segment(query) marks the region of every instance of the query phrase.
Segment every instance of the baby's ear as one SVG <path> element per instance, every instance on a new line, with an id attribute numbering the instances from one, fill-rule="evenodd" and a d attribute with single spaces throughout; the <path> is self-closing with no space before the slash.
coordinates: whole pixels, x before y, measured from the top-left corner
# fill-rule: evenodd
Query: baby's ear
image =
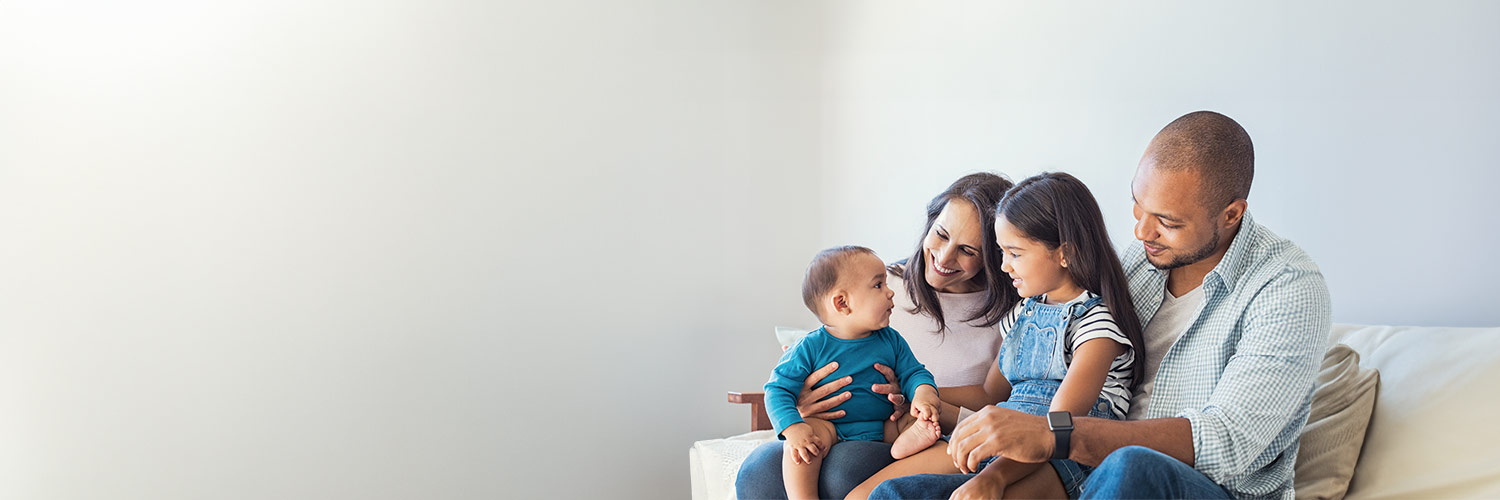
<path id="1" fill-rule="evenodd" d="M 847 315 L 852 313 L 852 310 L 849 306 L 847 293 L 843 290 L 837 290 L 830 294 L 828 298 L 830 310 L 841 315 Z"/>

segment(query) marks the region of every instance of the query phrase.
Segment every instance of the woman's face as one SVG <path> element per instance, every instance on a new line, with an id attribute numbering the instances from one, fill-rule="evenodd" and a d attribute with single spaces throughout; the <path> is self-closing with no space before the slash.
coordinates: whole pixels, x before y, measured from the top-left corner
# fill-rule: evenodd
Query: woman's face
<path id="1" fill-rule="evenodd" d="M 963 293 L 976 292 L 984 289 L 984 284 L 975 279 L 983 268 L 982 250 L 983 246 L 983 230 L 979 213 L 974 205 L 962 199 L 948 202 L 935 220 L 922 243 L 925 262 L 925 279 L 930 286 L 939 292 L 952 293 Z"/>

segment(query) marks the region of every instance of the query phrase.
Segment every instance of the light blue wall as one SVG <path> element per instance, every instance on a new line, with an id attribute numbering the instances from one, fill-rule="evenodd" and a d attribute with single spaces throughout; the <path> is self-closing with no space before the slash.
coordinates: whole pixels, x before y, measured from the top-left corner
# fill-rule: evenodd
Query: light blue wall
<path id="1" fill-rule="evenodd" d="M 1490 2 L 1434 2 L 1420 7 L 1391 2 L 1113 3 L 1088 6 L 1046 2 L 911 4 L 842 3 L 826 32 L 824 178 L 831 195 L 824 206 L 824 242 L 868 243 L 885 255 L 908 254 L 921 227 L 921 205 L 956 176 L 975 170 L 996 170 L 1017 179 L 1045 170 L 1067 170 L 1086 180 L 1099 198 L 1117 245 L 1132 243 L 1129 182 L 1144 147 L 1157 130 L 1179 115 L 1202 108 L 1220 111 L 1240 121 L 1256 141 L 1257 173 L 1249 204 L 1258 221 L 1301 244 L 1323 268 L 1333 294 L 1335 321 L 1351 323 L 1480 326 L 1500 325 L 1492 290 L 1500 278 L 1496 185 L 1500 176 L 1500 32 L 1493 29 L 1500 5 Z M 843 210 L 875 196 L 882 200 L 866 217 L 850 218 Z"/>
<path id="2" fill-rule="evenodd" d="M 1076 3 L 573 1 L 515 4 L 474 1 L 93 2 L 48 0 L 0 3 L 0 366 L 0 498 L 662 498 L 688 495 L 686 449 L 692 441 L 744 430 L 746 409 L 722 403 L 725 390 L 757 389 L 779 353 L 770 327 L 811 323 L 797 295 L 802 268 L 817 248 L 865 243 L 891 259 L 912 250 L 926 199 L 962 173 L 991 168 L 1018 178 L 1046 169 L 1073 171 L 1095 188 L 1118 240 L 1129 235 L 1128 181 L 1141 149 L 1158 128 L 1184 112 L 1208 107 L 1240 119 L 1257 142 L 1260 168 L 1251 200 L 1257 218 L 1311 251 L 1330 278 L 1338 322 L 1500 325 L 1487 283 L 1500 281 L 1493 259 L 1500 101 L 1500 6 L 1490 2 L 1260 2 L 1229 6 L 1194 2 Z"/>

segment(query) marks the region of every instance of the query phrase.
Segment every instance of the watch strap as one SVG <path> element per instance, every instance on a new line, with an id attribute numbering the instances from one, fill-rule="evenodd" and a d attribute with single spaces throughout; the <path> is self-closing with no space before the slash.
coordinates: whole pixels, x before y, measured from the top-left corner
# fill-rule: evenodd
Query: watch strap
<path id="1" fill-rule="evenodd" d="M 1063 460 L 1068 458 L 1070 454 L 1070 445 L 1072 428 L 1067 429 L 1054 429 L 1053 433 L 1055 437 L 1055 444 L 1052 456 L 1051 458 L 1055 460 Z"/>

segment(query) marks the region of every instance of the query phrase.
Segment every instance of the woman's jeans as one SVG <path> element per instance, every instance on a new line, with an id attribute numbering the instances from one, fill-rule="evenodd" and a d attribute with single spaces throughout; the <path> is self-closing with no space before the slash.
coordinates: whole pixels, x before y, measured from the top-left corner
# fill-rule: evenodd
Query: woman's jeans
<path id="1" fill-rule="evenodd" d="M 891 444 L 877 441 L 843 441 L 833 445 L 824 457 L 821 467 L 818 490 L 820 498 L 842 499 L 857 486 L 880 470 L 894 462 L 890 452 Z M 777 440 L 762 445 L 753 450 L 742 464 L 735 485 L 738 498 L 742 500 L 777 499 L 785 500 L 787 496 L 782 475 L 783 441 Z"/>

